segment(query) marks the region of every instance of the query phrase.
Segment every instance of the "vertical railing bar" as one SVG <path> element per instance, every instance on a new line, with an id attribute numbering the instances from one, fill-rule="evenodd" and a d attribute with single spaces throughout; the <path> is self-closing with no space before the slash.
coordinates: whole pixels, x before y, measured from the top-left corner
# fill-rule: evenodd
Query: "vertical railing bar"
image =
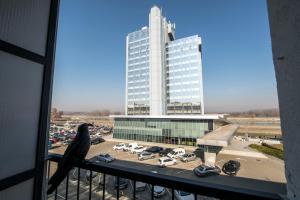
<path id="1" fill-rule="evenodd" d="M 151 192 L 151 199 L 154 200 L 154 185 L 152 183 L 151 187 L 152 185 Z"/>
<path id="2" fill-rule="evenodd" d="M 172 200 L 176 199 L 174 197 L 174 188 L 172 188 Z"/>
<path id="3" fill-rule="evenodd" d="M 134 180 L 133 183 L 133 200 L 137 199 L 136 198 L 136 180 Z"/>
<path id="4" fill-rule="evenodd" d="M 194 194 L 194 199 L 197 200 L 197 193 Z"/>
<path id="5" fill-rule="evenodd" d="M 119 193 L 120 185 L 118 184 L 120 184 L 119 180 L 120 182 L 120 178 L 121 177 L 117 176 L 117 200 L 119 200 Z"/>
<path id="6" fill-rule="evenodd" d="M 50 169 L 51 161 L 49 159 L 48 164 L 48 169 L 47 176 L 49 182 L 50 174 Z"/>
<path id="7" fill-rule="evenodd" d="M 68 200 L 68 190 L 69 178 L 69 174 L 68 172 L 66 179 L 66 188 L 65 195 L 65 199 Z"/>
<path id="8" fill-rule="evenodd" d="M 79 200 L 79 195 L 80 181 L 80 169 L 78 166 L 78 177 L 77 190 L 77 200 Z"/>
<path id="9" fill-rule="evenodd" d="M 102 199 L 105 200 L 105 185 L 106 179 L 105 181 L 106 177 L 106 174 L 103 174 L 103 195 Z"/>
<path id="10" fill-rule="evenodd" d="M 89 185 L 89 200 L 91 200 L 92 184 L 92 172 L 90 169 L 90 175 L 89 180 L 90 178 L 89 182 L 90 180 Z"/>
<path id="11" fill-rule="evenodd" d="M 55 198 L 53 199 L 57 200 L 57 192 L 58 192 L 56 187 L 55 194 Z"/>

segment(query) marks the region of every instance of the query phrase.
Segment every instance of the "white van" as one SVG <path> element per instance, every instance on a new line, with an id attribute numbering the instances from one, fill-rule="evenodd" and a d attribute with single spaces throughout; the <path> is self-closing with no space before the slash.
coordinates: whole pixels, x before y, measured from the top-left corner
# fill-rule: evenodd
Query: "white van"
<path id="1" fill-rule="evenodd" d="M 176 158 L 180 157 L 185 154 L 185 149 L 181 148 L 175 148 L 177 149 L 174 149 L 169 153 L 166 155 L 171 158 Z"/>
<path id="2" fill-rule="evenodd" d="M 139 145 L 136 143 L 130 143 L 124 147 L 123 150 L 124 151 L 131 151 L 136 147 Z"/>

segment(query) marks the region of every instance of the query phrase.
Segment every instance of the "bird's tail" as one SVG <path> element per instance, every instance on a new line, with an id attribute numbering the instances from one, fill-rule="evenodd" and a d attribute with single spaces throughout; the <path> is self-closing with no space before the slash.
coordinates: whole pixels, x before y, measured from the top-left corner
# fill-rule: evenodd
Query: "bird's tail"
<path id="1" fill-rule="evenodd" d="M 50 186 L 47 191 L 47 195 L 48 195 L 54 192 L 55 190 L 64 179 L 66 176 L 68 172 L 69 171 L 63 172 L 59 172 L 57 171 L 50 179 L 48 183 Z"/>

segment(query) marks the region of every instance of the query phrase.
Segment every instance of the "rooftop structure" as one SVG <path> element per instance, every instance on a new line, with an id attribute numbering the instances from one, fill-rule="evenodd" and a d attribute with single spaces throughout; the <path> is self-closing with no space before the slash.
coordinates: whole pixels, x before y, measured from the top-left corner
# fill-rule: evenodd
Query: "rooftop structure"
<path id="1" fill-rule="evenodd" d="M 238 128 L 239 126 L 235 124 L 228 124 L 230 125 L 222 126 L 200 138 L 197 139 L 197 145 L 201 145 L 214 146 L 224 147 L 229 146 L 231 140 L 233 136 L 233 135 Z"/>

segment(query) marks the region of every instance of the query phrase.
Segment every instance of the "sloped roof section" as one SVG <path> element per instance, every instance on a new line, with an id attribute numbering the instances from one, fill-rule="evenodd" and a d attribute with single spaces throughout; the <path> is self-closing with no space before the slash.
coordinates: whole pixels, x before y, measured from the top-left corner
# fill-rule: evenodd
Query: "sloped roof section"
<path id="1" fill-rule="evenodd" d="M 200 138 L 197 139 L 197 144 L 200 145 L 216 146 L 220 146 L 225 147 L 229 145 L 234 133 L 238 129 L 239 125 L 235 124 L 230 124 L 228 125 L 222 126 L 211 132 L 205 135 L 204 137 Z"/>

